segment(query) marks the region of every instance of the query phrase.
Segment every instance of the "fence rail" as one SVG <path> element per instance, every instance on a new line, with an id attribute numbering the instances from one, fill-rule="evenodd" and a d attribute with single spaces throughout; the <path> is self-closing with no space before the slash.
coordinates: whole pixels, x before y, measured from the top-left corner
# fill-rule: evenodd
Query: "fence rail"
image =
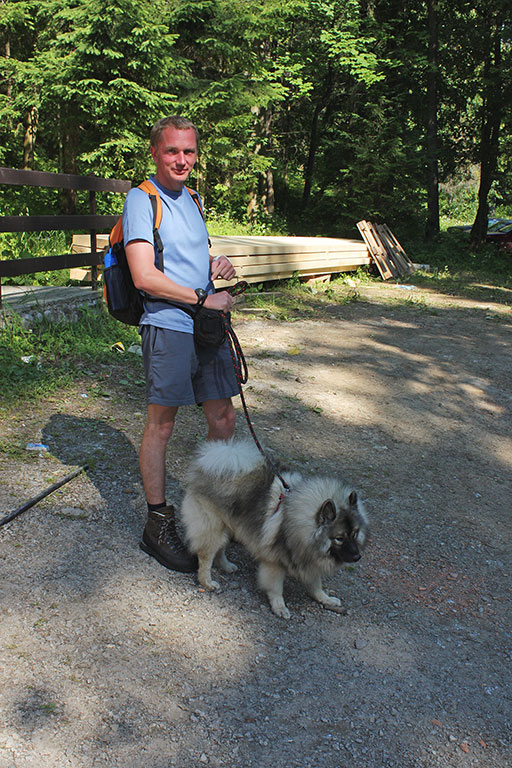
<path id="1" fill-rule="evenodd" d="M 52 188 L 98 191 L 126 192 L 131 188 L 131 184 L 128 180 L 108 179 L 100 177 L 53 173 L 0 167 L 0 184 L 23 186 L 32 186 Z"/>
<path id="2" fill-rule="evenodd" d="M 101 254 L 97 249 L 97 231 L 111 228 L 117 220 L 117 216 L 96 214 L 96 193 L 106 191 L 126 194 L 131 187 L 130 181 L 117 179 L 107 179 L 99 177 L 52 173 L 0 167 L 0 184 L 14 186 L 26 186 L 89 191 L 89 213 L 81 215 L 7 216 L 0 217 L 0 232 L 37 232 L 55 230 L 64 231 L 89 230 L 91 247 L 89 253 L 74 253 L 32 258 L 0 260 L 0 308 L 2 304 L 1 283 L 2 277 L 12 277 L 34 272 L 64 269 L 75 267 L 90 266 L 92 270 L 92 285 L 93 291 L 97 286 L 97 265 L 101 263 Z"/>

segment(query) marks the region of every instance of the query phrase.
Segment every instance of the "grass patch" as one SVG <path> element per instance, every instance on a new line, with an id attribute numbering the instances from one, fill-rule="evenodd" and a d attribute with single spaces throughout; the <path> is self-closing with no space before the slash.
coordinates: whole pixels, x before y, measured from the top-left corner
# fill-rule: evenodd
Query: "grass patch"
<path id="1" fill-rule="evenodd" d="M 130 354 L 121 355 L 112 349 L 113 343 L 121 341 L 126 349 L 131 345 L 139 342 L 140 338 L 136 329 L 122 324 L 113 319 L 104 308 L 97 310 L 84 308 L 77 323 L 55 323 L 44 318 L 30 329 L 24 328 L 20 318 L 15 315 L 8 317 L 4 327 L 0 329 L 0 366 L 2 373 L 0 380 L 0 399 L 6 404 L 11 404 L 27 398 L 38 399 L 65 388 L 73 382 L 89 376 L 93 379 L 96 375 L 98 366 L 110 369 L 122 363 L 123 377 L 128 382 L 131 369 L 140 368 L 140 358 Z M 99 387 L 91 385 L 93 390 Z"/>
<path id="2" fill-rule="evenodd" d="M 434 244 L 415 243 L 407 249 L 409 257 L 416 263 L 429 264 L 431 268 L 430 273 L 420 270 L 408 279 L 418 286 L 432 288 L 441 293 L 478 299 L 500 301 L 507 304 L 510 300 L 505 292 L 512 289 L 512 255 L 491 245 L 486 245 L 476 252 L 471 249 L 468 238 L 458 233 L 442 232 Z"/>
<path id="3" fill-rule="evenodd" d="M 0 233 L 0 260 L 8 260 L 59 255 L 71 252 L 72 235 L 62 231 L 40 232 Z M 13 277 L 2 278 L 3 284 L 26 285 L 46 285 L 61 286 L 69 284 L 69 269 L 62 269 L 21 275 Z"/>

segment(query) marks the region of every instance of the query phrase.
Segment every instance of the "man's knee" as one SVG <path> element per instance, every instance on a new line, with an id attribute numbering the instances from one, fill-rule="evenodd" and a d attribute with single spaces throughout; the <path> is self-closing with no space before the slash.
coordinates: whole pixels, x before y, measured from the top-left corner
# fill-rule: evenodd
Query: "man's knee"
<path id="1" fill-rule="evenodd" d="M 150 404 L 148 408 L 147 418 L 145 432 L 153 438 L 161 442 L 166 443 L 172 434 L 176 417 L 177 408 L 161 406 Z"/>
<path id="2" fill-rule="evenodd" d="M 203 404 L 203 408 L 209 427 L 208 439 L 226 440 L 233 436 L 235 430 L 236 414 L 234 408 L 230 399 L 219 401 L 208 401 Z"/>

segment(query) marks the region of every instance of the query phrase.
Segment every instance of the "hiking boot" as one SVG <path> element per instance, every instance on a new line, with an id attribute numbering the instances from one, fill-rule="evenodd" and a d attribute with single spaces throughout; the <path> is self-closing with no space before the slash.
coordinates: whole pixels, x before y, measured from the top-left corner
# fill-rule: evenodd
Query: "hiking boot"
<path id="1" fill-rule="evenodd" d="M 170 505 L 148 513 L 148 518 L 144 529 L 140 546 L 142 550 L 153 557 L 164 566 L 172 570 L 188 573 L 197 571 L 198 565 L 197 557 L 189 552 L 179 537 L 176 528 L 174 516 L 174 507 Z"/>

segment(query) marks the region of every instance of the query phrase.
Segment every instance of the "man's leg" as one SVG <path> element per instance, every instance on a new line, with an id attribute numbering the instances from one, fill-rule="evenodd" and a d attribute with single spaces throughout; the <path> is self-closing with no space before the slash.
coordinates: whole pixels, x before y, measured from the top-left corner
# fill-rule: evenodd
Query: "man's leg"
<path id="1" fill-rule="evenodd" d="M 172 434 L 178 408 L 153 404 L 148 404 L 147 419 L 141 444 L 139 457 L 143 483 L 147 502 L 153 505 L 165 502 L 165 458 L 167 444 Z"/>
<path id="2" fill-rule="evenodd" d="M 141 549 L 169 569 L 185 572 L 197 571 L 197 558 L 188 552 L 178 536 L 175 525 L 174 509 L 173 505 L 165 506 L 165 463 L 167 443 L 172 433 L 178 408 L 149 404 L 147 418 L 139 455 L 142 478 L 148 506 L 148 517 L 140 545 Z"/>
<path id="3" fill-rule="evenodd" d="M 231 398 L 217 400 L 208 400 L 202 403 L 203 410 L 209 427 L 207 438 L 209 440 L 228 440 L 233 436 L 235 429 L 235 412 Z"/>

